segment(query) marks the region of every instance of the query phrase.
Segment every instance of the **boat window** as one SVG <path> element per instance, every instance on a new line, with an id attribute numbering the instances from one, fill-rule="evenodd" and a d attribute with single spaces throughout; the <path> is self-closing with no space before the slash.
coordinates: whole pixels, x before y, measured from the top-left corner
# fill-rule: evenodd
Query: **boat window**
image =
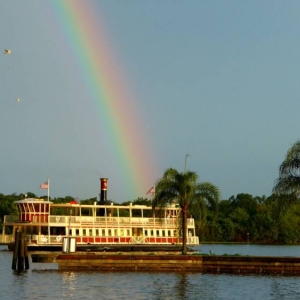
<path id="1" fill-rule="evenodd" d="M 124 236 L 124 230 L 122 229 L 120 229 L 120 236 Z"/>
<path id="2" fill-rule="evenodd" d="M 91 229 L 89 229 L 89 236 L 93 236 L 93 230 Z"/>
<path id="3" fill-rule="evenodd" d="M 145 236 L 148 236 L 148 230 L 145 230 Z"/>
<path id="4" fill-rule="evenodd" d="M 115 231 L 114 236 L 118 236 L 118 230 L 116 228 Z"/>
<path id="5" fill-rule="evenodd" d="M 44 226 L 42 226 L 41 229 L 41 234 L 48 235 L 48 227 Z M 37 229 L 35 226 L 33 229 L 33 233 L 36 233 L 37 235 Z"/>
<path id="6" fill-rule="evenodd" d="M 95 235 L 98 236 L 99 236 L 99 229 L 95 229 Z"/>
<path id="7" fill-rule="evenodd" d="M 82 235 L 85 236 L 86 236 L 86 229 L 82 229 Z"/>
<path id="8" fill-rule="evenodd" d="M 69 229 L 69 235 L 72 236 L 72 229 Z"/>
<path id="9" fill-rule="evenodd" d="M 102 236 L 105 236 L 105 229 L 102 229 Z"/>
<path id="10" fill-rule="evenodd" d="M 76 229 L 76 236 L 79 236 L 79 229 Z"/>
<path id="11" fill-rule="evenodd" d="M 112 229 L 108 229 L 108 236 L 111 236 L 112 235 L 111 230 Z"/>
<path id="12" fill-rule="evenodd" d="M 157 236 L 161 235 L 159 234 L 159 230 L 156 230 L 156 236 Z"/>
<path id="13" fill-rule="evenodd" d="M 131 230 L 127 229 L 127 236 L 130 236 L 130 231 Z"/>
<path id="14" fill-rule="evenodd" d="M 154 234 L 153 230 L 151 230 L 150 233 L 151 236 L 155 235 Z"/>
<path id="15" fill-rule="evenodd" d="M 162 236 L 165 236 L 165 230 L 162 230 Z"/>
<path id="16" fill-rule="evenodd" d="M 172 231 L 168 230 L 168 235 L 166 236 L 171 236 L 171 232 Z"/>

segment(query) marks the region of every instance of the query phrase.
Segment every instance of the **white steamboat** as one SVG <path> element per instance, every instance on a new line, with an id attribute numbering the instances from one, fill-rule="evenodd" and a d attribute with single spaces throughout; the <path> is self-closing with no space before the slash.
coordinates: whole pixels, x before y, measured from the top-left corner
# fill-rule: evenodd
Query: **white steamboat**
<path id="1" fill-rule="evenodd" d="M 100 201 L 90 205 L 74 202 L 57 204 L 43 199 L 26 198 L 15 202 L 18 208 L 19 214 L 16 216 L 7 215 L 4 217 L 2 239 L 9 241 L 15 234 L 16 230 L 21 230 L 26 233 L 28 247 L 44 248 L 61 247 L 63 239 L 67 237 L 75 238 L 77 246 L 96 245 L 126 245 L 130 244 L 135 245 L 176 245 L 182 243 L 181 215 L 180 217 L 181 210 L 175 203 L 168 206 L 163 209 L 154 209 L 150 206 L 140 205 L 134 205 L 122 206 L 117 204 L 109 203 L 106 199 L 106 184 L 101 181 L 101 188 Z M 199 244 L 199 239 L 195 234 L 195 224 L 193 218 L 188 218 L 187 223 L 187 245 L 195 245 Z"/>

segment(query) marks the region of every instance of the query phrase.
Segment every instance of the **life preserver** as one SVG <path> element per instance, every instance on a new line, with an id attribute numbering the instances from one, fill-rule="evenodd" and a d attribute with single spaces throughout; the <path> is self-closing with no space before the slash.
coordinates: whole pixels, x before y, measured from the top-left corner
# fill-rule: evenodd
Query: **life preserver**
<path id="1" fill-rule="evenodd" d="M 59 242 L 61 241 L 61 236 L 56 236 L 56 241 Z"/>
<path id="2" fill-rule="evenodd" d="M 56 221 L 57 223 L 60 219 L 59 215 L 58 217 L 57 215 L 55 219 Z"/>

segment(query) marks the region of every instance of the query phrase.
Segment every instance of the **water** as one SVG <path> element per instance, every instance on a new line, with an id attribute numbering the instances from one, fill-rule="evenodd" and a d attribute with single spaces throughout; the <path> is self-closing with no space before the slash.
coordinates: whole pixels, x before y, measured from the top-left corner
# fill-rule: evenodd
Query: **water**
<path id="1" fill-rule="evenodd" d="M 19 274 L 11 269 L 12 257 L 12 252 L 0 251 L 0 299 L 16 300 L 23 299 L 99 299 L 145 299 L 149 300 L 156 299 L 192 299 L 217 300 L 225 299 L 232 300 L 263 299 L 286 300 L 300 299 L 300 288 L 299 284 L 300 277 L 294 276 L 237 275 L 167 272 L 82 272 L 58 271 L 57 264 L 45 264 L 31 263 L 29 271 Z M 205 245 L 195 248 L 202 253 L 226 254 L 286 256 L 299 256 L 300 246 L 269 246 L 247 245 Z M 0 250 L 6 248 L 0 246 Z"/>
<path id="2" fill-rule="evenodd" d="M 240 244 L 205 244 L 196 249 L 198 249 L 200 253 L 207 254 L 211 253 L 217 255 L 230 254 L 235 255 L 235 254 L 255 256 L 300 256 L 300 246 L 294 245 L 290 246 L 284 245 L 276 245 L 272 246 L 266 245 L 262 245 Z"/>

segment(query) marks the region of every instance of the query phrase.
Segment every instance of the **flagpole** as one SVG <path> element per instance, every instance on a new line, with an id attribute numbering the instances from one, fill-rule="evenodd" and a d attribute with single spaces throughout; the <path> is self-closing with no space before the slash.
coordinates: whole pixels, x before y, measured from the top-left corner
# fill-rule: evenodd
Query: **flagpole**
<path id="1" fill-rule="evenodd" d="M 48 190 L 47 197 L 48 195 L 48 200 L 49 202 L 50 194 L 50 183 L 49 179 L 47 180 L 48 184 Z"/>

